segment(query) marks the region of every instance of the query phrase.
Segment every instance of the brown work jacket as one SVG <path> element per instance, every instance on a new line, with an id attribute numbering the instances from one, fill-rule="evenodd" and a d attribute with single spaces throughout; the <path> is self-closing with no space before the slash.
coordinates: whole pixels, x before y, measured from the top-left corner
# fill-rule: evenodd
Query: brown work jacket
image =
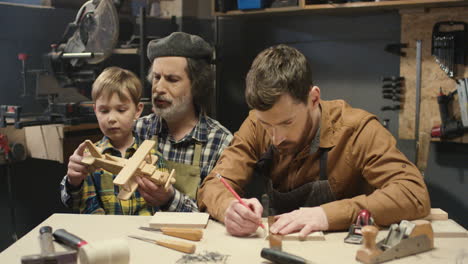
<path id="1" fill-rule="evenodd" d="M 331 189 L 337 200 L 321 205 L 327 216 L 330 230 L 345 230 L 355 221 L 360 209 L 369 209 L 377 225 L 387 226 L 405 219 L 410 220 L 427 216 L 430 210 L 430 198 L 422 176 L 417 168 L 397 149 L 395 139 L 379 122 L 375 116 L 363 110 L 350 107 L 347 103 L 341 100 L 327 101 L 321 99 L 320 148 L 331 148 L 328 153 L 327 172 Z M 256 162 L 272 143 L 268 134 L 251 111 L 232 141 L 230 146 L 225 149 L 214 169 L 206 178 L 199 189 L 197 198 L 200 210 L 206 210 L 219 221 L 224 221 L 225 211 L 233 197 L 216 177 L 219 172 L 242 197 L 244 187 L 251 179 Z M 273 186 L 280 191 L 289 191 L 306 183 L 319 180 L 319 152 L 310 152 L 314 131 L 306 136 L 303 149 L 293 156 L 282 156 L 276 151 L 271 176 Z"/>

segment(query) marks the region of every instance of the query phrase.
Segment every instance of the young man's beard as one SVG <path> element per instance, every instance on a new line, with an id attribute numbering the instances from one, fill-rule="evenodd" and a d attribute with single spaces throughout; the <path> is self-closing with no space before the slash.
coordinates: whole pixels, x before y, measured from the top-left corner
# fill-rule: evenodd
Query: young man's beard
<path id="1" fill-rule="evenodd" d="M 173 99 L 169 107 L 163 108 L 159 108 L 154 104 L 154 100 L 157 98 L 157 99 L 169 101 L 168 99 L 163 96 L 157 97 L 153 100 L 153 111 L 156 115 L 160 116 L 167 121 L 171 121 L 180 119 L 181 117 L 187 113 L 191 105 L 191 99 L 189 95 L 185 95 L 181 97 L 176 99 Z"/>
<path id="2" fill-rule="evenodd" d="M 277 146 L 276 147 L 276 148 L 280 154 L 285 155 L 292 154 L 296 154 L 303 150 L 306 147 L 310 147 L 312 143 L 313 137 L 316 134 L 311 134 L 312 129 L 314 124 L 310 115 L 307 115 L 305 123 L 302 129 L 299 133 L 301 133 L 301 137 L 296 141 L 298 142 L 294 141 L 286 140 Z"/>
<path id="3" fill-rule="evenodd" d="M 286 153 L 293 151 L 295 147 L 293 143 L 291 142 L 284 142 L 279 145 L 275 147 L 278 149 L 278 151 Z"/>

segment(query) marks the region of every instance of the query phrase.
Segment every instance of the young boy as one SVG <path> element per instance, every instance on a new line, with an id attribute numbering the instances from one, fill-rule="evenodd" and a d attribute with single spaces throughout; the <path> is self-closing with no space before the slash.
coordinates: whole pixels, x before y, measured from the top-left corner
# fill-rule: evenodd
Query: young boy
<path id="1" fill-rule="evenodd" d="M 133 155 L 140 144 L 132 132 L 134 123 L 142 113 L 143 106 L 140 102 L 142 87 L 140 80 L 132 72 L 116 67 L 111 67 L 104 70 L 98 77 L 92 86 L 92 97 L 94 104 L 94 110 L 101 130 L 104 136 L 96 145 L 102 149 L 102 153 L 120 157 L 129 158 Z M 131 198 L 125 201 L 117 198 L 119 187 L 114 185 L 113 181 L 116 175 L 104 170 L 95 171 L 90 174 L 84 171 L 77 171 L 69 166 L 67 174 L 62 182 L 61 187 L 66 192 L 62 192 L 62 201 L 76 212 L 87 214 L 144 215 L 152 215 L 159 209 L 147 204 L 139 192 L 135 191 Z M 161 156 L 158 155 L 159 159 L 155 166 L 162 171 L 167 171 Z M 81 144 L 75 152 L 82 156 L 84 151 L 84 144 Z"/>

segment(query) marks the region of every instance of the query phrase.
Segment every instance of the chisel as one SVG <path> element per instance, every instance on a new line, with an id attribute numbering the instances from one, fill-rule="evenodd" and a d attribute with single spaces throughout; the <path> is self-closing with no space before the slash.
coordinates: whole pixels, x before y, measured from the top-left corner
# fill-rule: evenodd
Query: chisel
<path id="1" fill-rule="evenodd" d="M 185 242 L 180 241 L 164 240 L 160 240 L 150 239 L 143 237 L 129 235 L 128 237 L 136 239 L 155 244 L 162 246 L 182 252 L 186 253 L 191 254 L 195 252 L 196 246 L 193 244 Z"/>
<path id="2" fill-rule="evenodd" d="M 171 236 L 185 239 L 195 241 L 200 241 L 203 236 L 203 232 L 201 229 L 179 228 L 172 228 L 168 227 L 158 228 L 144 227 L 140 227 L 139 229 L 147 231 L 160 232 L 164 233 L 163 234 Z"/>

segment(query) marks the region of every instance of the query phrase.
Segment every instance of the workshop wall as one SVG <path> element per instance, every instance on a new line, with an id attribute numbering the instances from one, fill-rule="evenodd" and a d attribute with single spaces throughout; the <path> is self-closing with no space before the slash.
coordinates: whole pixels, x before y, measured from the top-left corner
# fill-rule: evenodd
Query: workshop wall
<path id="1" fill-rule="evenodd" d="M 0 60 L 0 104 L 20 105 L 24 105 L 24 112 L 29 112 L 42 109 L 43 105 L 39 104 L 34 98 L 34 90 L 33 90 L 35 78 L 34 74 L 27 74 L 27 84 L 26 97 L 23 87 L 21 74 L 22 68 L 21 62 L 18 58 L 18 53 L 25 53 L 29 55 L 27 62 L 27 66 L 29 70 L 44 68 L 43 64 L 42 55 L 50 51 L 50 44 L 55 41 L 59 41 L 68 23 L 74 20 L 75 11 L 71 10 L 62 10 L 58 13 L 52 8 L 30 8 L 1 4 L 0 9 L 0 56 L 3 60 Z"/>
<path id="2" fill-rule="evenodd" d="M 217 119 L 232 131 L 236 131 L 249 112 L 244 100 L 245 76 L 255 56 L 262 50 L 270 46 L 282 43 L 298 48 L 307 56 L 312 65 L 313 79 L 321 89 L 323 100 L 343 99 L 355 107 L 364 109 L 377 115 L 380 120 L 389 119 L 389 130 L 394 136 L 398 138 L 398 111 L 381 111 L 381 106 L 396 104 L 382 97 L 382 76 L 399 76 L 400 56 L 383 51 L 387 44 L 398 44 L 400 40 L 400 15 L 396 12 L 383 13 L 330 15 L 321 15 L 313 14 L 307 15 L 288 14 L 282 15 L 221 17 L 219 25 L 219 51 L 220 65 L 218 66 L 220 87 L 217 92 Z M 448 212 L 450 217 L 467 228 L 468 197 L 466 193 L 468 186 L 468 166 L 466 162 L 468 148 L 467 144 L 445 143 L 432 143 L 425 177 L 430 193 L 433 207 L 440 207 Z M 399 148 L 413 162 L 415 157 L 415 140 L 401 140 L 397 138 Z M 262 192 L 262 185 L 259 181 L 249 185 L 249 195 L 258 197 Z"/>
<path id="3" fill-rule="evenodd" d="M 74 19 L 75 10 L 56 10 L 48 8 L 27 8 L 18 6 L 0 5 L 0 65 L 0 104 L 23 105 L 25 113 L 44 109 L 42 105 L 33 98 L 34 76 L 29 75 L 28 88 L 28 96 L 22 97 L 23 89 L 21 75 L 21 64 L 17 57 L 17 53 L 26 53 L 30 55 L 28 65 L 30 69 L 42 68 L 42 55 L 50 50 L 50 43 L 59 40 L 63 33 L 67 24 Z M 10 169 L 13 205 L 8 198 L 7 171 L 5 167 L 0 164 L 0 209 L 3 213 L 0 222 L 0 252 L 13 242 L 12 236 L 15 231 L 20 238 L 53 213 L 68 211 L 60 204 L 59 183 L 66 171 L 66 166 L 56 162 L 33 159 L 29 159 L 25 161 L 13 164 Z M 16 208 L 16 229 L 14 231 L 11 214 L 11 204 Z"/>

